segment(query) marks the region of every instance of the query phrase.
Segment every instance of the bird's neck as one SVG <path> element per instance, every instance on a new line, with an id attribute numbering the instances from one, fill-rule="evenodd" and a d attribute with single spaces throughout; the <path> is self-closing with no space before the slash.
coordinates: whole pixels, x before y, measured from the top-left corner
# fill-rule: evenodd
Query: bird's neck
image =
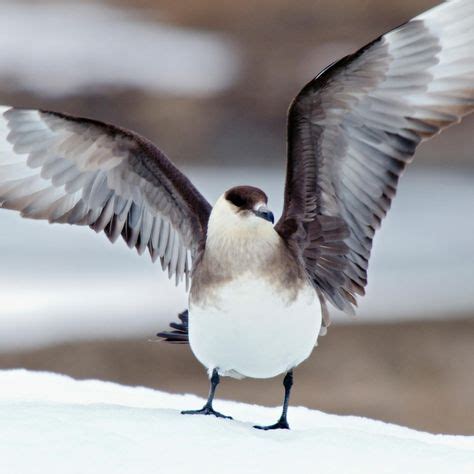
<path id="1" fill-rule="evenodd" d="M 304 271 L 288 248 L 283 240 L 270 223 L 262 219 L 251 219 L 247 220 L 224 213 L 213 212 L 208 223 L 208 228 L 205 248 L 194 268 L 190 297 L 191 304 L 204 305 L 220 304 L 219 289 L 234 282 L 252 285 L 256 282 L 262 282 L 275 288 L 275 291 L 288 301 L 292 301 L 297 297 L 298 293 L 307 283 Z"/>
<path id="2" fill-rule="evenodd" d="M 229 266 L 236 269 L 240 267 L 244 268 L 248 270 L 263 265 L 280 249 L 281 243 L 281 239 L 270 223 L 264 221 L 256 223 L 252 222 L 247 223 L 238 222 L 237 225 L 222 225 L 218 222 L 210 220 L 208 228 L 205 250 L 205 258 L 217 262 L 221 265 Z"/>

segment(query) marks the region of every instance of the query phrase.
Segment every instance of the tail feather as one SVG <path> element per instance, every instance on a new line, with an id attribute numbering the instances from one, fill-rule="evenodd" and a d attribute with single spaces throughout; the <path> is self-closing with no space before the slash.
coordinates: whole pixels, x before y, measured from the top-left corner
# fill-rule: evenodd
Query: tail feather
<path id="1" fill-rule="evenodd" d="M 189 343 L 188 334 L 188 309 L 178 314 L 178 318 L 182 322 L 178 323 L 173 322 L 168 325 L 174 330 L 157 333 L 157 336 L 166 342 L 177 344 L 185 344 Z"/>

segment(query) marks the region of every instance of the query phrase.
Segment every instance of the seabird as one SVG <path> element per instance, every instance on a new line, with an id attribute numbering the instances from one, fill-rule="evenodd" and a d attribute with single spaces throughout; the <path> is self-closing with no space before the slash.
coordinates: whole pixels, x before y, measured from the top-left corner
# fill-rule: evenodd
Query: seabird
<path id="1" fill-rule="evenodd" d="M 19 211 L 23 217 L 87 226 L 115 241 L 120 236 L 141 255 L 146 249 L 178 283 L 184 278 L 189 285 L 189 311 L 180 315 L 181 323 L 172 323 L 173 330 L 161 335 L 170 342 L 188 342 L 197 359 L 208 369 L 211 383 L 209 398 L 203 409 L 183 413 L 223 416 L 211 406 L 220 376 L 266 378 L 284 374 L 285 394 L 281 419 L 264 429 L 288 428 L 287 413 L 294 368 L 310 355 L 320 334 L 329 324 L 327 303 L 350 314 L 354 311 L 357 296 L 363 296 L 373 238 L 395 195 L 399 179 L 419 144 L 455 123 L 474 109 L 474 2 L 470 0 L 450 0 L 422 14 L 328 67 L 303 88 L 291 105 L 288 115 L 288 152 L 283 214 L 275 225 L 264 191 L 250 186 L 238 186 L 223 192 L 213 207 L 154 144 L 135 133 L 110 124 L 50 111 L 1 107 L 0 112 L 0 202 L 3 208 Z"/>

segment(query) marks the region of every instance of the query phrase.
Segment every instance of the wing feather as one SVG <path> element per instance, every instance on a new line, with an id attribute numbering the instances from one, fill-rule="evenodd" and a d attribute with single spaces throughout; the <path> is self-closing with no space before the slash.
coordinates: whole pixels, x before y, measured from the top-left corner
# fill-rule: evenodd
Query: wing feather
<path id="1" fill-rule="evenodd" d="M 19 211 L 24 217 L 47 220 L 51 222 L 87 225 L 97 232 L 104 232 L 113 243 L 119 235 L 141 255 L 147 247 L 154 262 L 159 256 L 170 277 L 175 275 L 177 283 L 185 276 L 188 282 L 190 267 L 187 263 L 188 254 L 194 256 L 203 245 L 210 208 L 208 203 L 184 175 L 179 172 L 160 150 L 147 140 L 129 131 L 98 121 L 45 111 L 0 107 L 0 207 Z"/>
<path id="2" fill-rule="evenodd" d="M 411 21 L 384 35 L 355 53 L 333 64 L 303 88 L 290 107 L 288 121 L 288 158 L 284 210 L 276 229 L 287 239 L 294 241 L 305 263 L 306 269 L 318 292 L 340 309 L 351 312 L 356 301 L 355 296 L 364 294 L 373 237 L 389 209 L 401 175 L 421 142 L 430 138 L 474 110 L 474 3 L 470 0 L 450 0 L 422 14 Z M 334 231 L 313 223 L 333 219 L 340 228 L 340 235 L 347 233 L 342 240 L 334 239 Z M 288 227 L 288 221 L 297 223 Z"/>

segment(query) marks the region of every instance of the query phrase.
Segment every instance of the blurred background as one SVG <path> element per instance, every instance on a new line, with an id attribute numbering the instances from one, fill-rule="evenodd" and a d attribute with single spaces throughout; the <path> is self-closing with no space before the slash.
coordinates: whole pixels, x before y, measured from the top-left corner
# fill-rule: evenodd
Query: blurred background
<path id="1" fill-rule="evenodd" d="M 0 0 L 0 103 L 26 107 L 50 109 L 109 121 L 135 130 L 153 140 L 187 173 L 211 203 L 231 185 L 253 184 L 266 190 L 276 214 L 281 211 L 284 174 L 286 113 L 290 101 L 323 67 L 435 4 L 438 0 L 402 0 L 381 2 L 374 0 L 258 0 L 185 0 L 34 1 Z M 357 319 L 334 313 L 333 325 L 309 360 L 298 369 L 292 402 L 334 413 L 367 416 L 436 432 L 474 435 L 474 117 L 420 148 L 414 164 L 403 179 L 394 206 L 375 242 L 367 297 L 361 301 Z M 65 373 L 78 378 L 96 378 L 206 396 L 208 385 L 204 369 L 195 361 L 188 346 L 167 346 L 153 337 L 187 307 L 184 286 L 176 288 L 146 256 L 139 257 L 121 242 L 111 246 L 103 235 L 96 235 L 90 230 L 23 220 L 4 210 L 0 214 L 0 368 L 21 367 Z M 281 380 L 242 381 L 223 380 L 218 397 L 278 406 L 282 398 Z"/>

